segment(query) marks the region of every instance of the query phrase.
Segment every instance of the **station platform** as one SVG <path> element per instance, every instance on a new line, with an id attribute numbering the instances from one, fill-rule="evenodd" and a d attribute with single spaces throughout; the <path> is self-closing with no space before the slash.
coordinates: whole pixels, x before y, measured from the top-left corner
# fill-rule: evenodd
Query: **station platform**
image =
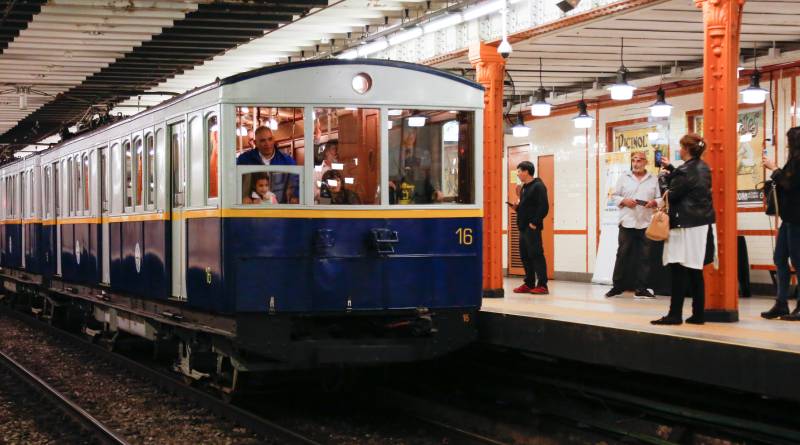
<path id="1" fill-rule="evenodd" d="M 659 296 L 654 300 L 635 300 L 631 292 L 612 298 L 603 297 L 611 286 L 561 281 L 549 281 L 550 295 L 513 294 L 512 289 L 522 282 L 517 277 L 504 282 L 505 299 L 485 299 L 478 320 L 481 341 L 498 346 L 587 363 L 610 366 L 688 380 L 771 397 L 800 401 L 800 385 L 796 385 L 800 372 L 800 322 L 761 319 L 759 314 L 773 305 L 771 298 L 740 299 L 739 313 L 740 321 L 735 323 L 707 323 L 703 325 L 653 326 L 649 322 L 666 314 L 670 297 Z M 691 299 L 686 299 L 683 318 L 690 316 Z"/>

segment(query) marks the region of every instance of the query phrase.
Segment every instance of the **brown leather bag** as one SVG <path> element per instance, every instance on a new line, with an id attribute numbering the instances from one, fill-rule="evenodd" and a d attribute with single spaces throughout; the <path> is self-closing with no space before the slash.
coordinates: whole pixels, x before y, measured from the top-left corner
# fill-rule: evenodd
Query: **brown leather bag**
<path id="1" fill-rule="evenodd" d="M 654 213 L 650 224 L 647 228 L 645 233 L 645 237 L 653 241 L 664 241 L 668 239 L 670 227 L 669 218 L 669 210 L 668 191 L 663 194 L 663 200 L 664 204 Z"/>

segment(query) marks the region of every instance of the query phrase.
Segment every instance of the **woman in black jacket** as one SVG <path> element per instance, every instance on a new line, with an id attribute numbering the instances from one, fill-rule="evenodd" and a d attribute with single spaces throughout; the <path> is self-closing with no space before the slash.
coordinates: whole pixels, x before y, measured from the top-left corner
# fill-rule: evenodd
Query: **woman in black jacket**
<path id="1" fill-rule="evenodd" d="M 665 179 L 668 192 L 670 227 L 669 237 L 664 245 L 663 256 L 663 263 L 670 268 L 672 283 L 671 301 L 668 315 L 652 322 L 657 325 L 678 325 L 683 322 L 682 315 L 684 297 L 688 295 L 692 297 L 692 316 L 687 319 L 687 323 L 704 324 L 704 287 L 703 266 L 713 261 L 715 251 L 714 230 L 715 215 L 712 202 L 711 187 L 711 173 L 709 167 L 701 158 L 706 144 L 698 134 L 686 134 L 680 141 L 680 156 L 684 163 L 676 168 L 670 164 L 669 159 L 662 159 L 662 164 L 669 172 Z"/>
<path id="2" fill-rule="evenodd" d="M 776 188 L 778 199 L 778 212 L 782 222 L 778 232 L 774 255 L 774 262 L 777 272 L 777 297 L 775 305 L 768 311 L 761 313 L 762 317 L 769 319 L 780 317 L 783 319 L 800 320 L 800 300 L 793 311 L 789 314 L 788 303 L 790 280 L 789 258 L 796 271 L 800 266 L 800 127 L 794 127 L 787 132 L 788 152 L 787 161 L 783 168 L 777 168 L 776 163 L 765 156 L 762 161 L 766 169 L 773 170 L 771 177 Z"/>

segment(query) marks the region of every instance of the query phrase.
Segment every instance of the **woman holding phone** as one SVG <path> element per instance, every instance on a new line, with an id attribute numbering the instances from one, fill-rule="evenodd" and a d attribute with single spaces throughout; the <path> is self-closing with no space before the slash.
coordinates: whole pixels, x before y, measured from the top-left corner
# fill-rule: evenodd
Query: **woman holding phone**
<path id="1" fill-rule="evenodd" d="M 779 318 L 793 320 L 800 320 L 800 301 L 790 315 L 788 305 L 790 282 L 789 258 L 796 272 L 800 266 L 800 127 L 794 127 L 787 132 L 788 152 L 787 163 L 781 168 L 777 168 L 776 163 L 765 155 L 762 162 L 766 169 L 774 171 L 771 176 L 774 183 L 778 198 L 778 213 L 782 221 L 779 229 L 773 258 L 777 273 L 777 298 L 775 304 L 769 311 L 763 312 L 761 316 L 768 319 Z"/>
<path id="2" fill-rule="evenodd" d="M 669 238 L 665 241 L 663 255 L 663 265 L 669 265 L 672 283 L 670 308 L 667 315 L 650 323 L 657 325 L 678 325 L 683 323 L 682 314 L 684 297 L 688 295 L 692 297 L 692 316 L 687 319 L 687 323 L 704 324 L 704 288 L 703 266 L 712 262 L 715 255 L 714 227 L 715 217 L 712 201 L 710 168 L 701 158 L 706 146 L 704 139 L 696 134 L 687 134 L 681 138 L 679 154 L 684 163 L 676 169 L 667 158 L 662 158 L 662 166 L 670 172 L 665 178 L 668 194 L 670 225 Z"/>

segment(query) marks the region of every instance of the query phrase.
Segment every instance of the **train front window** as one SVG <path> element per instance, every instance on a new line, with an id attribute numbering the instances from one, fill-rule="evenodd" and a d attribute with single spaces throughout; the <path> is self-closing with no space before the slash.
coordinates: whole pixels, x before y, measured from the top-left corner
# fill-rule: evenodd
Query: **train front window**
<path id="1" fill-rule="evenodd" d="M 470 111 L 389 109 L 388 113 L 389 139 L 389 204 L 407 205 L 412 204 L 474 204 L 474 112 Z"/>
<path id="2" fill-rule="evenodd" d="M 301 202 L 302 196 L 301 189 L 303 164 L 305 159 L 304 122 L 303 108 L 297 107 L 243 106 L 236 106 L 236 143 L 235 147 L 237 171 L 241 181 L 241 204 L 297 204 Z M 263 189 L 266 181 L 269 185 L 269 190 Z M 269 193 L 261 195 L 259 191 Z"/>
<path id="3" fill-rule="evenodd" d="M 380 140 L 380 109 L 354 108 L 314 108 L 314 173 L 313 182 L 315 203 L 336 205 L 379 204 Z"/>

